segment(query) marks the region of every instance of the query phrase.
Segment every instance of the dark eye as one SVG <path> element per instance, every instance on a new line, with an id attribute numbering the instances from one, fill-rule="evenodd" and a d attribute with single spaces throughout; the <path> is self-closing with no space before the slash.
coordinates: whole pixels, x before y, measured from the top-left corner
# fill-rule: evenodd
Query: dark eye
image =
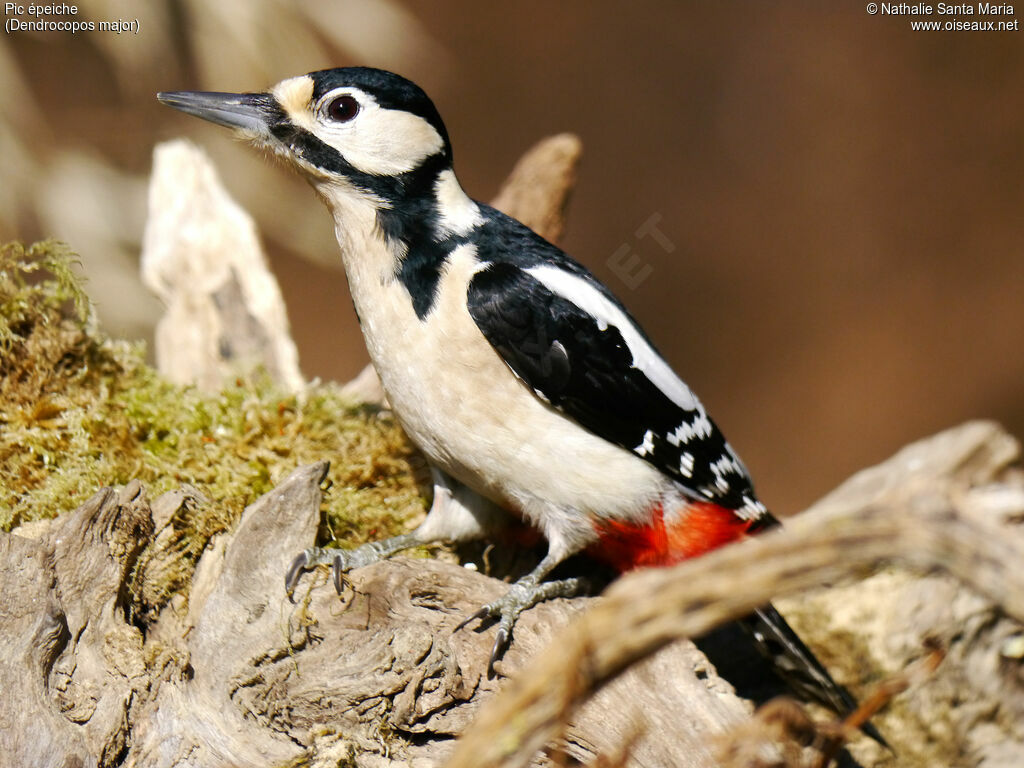
<path id="1" fill-rule="evenodd" d="M 327 114 L 333 120 L 339 122 L 346 122 L 351 120 L 358 114 L 360 106 L 357 100 L 352 95 L 343 95 L 336 98 L 330 102 L 327 108 Z"/>

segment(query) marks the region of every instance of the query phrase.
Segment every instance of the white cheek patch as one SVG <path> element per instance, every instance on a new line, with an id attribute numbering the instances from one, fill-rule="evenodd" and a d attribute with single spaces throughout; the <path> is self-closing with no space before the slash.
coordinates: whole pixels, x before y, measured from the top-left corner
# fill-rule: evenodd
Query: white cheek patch
<path id="1" fill-rule="evenodd" d="M 358 170 L 371 175 L 384 176 L 401 174 L 417 168 L 425 159 L 442 151 L 445 143 L 437 130 L 425 119 L 406 111 L 381 108 L 370 95 L 356 88 L 338 90 L 324 98 L 332 100 L 347 93 L 356 98 L 361 107 L 356 117 L 345 123 L 333 122 L 321 115 L 309 115 L 312 125 L 306 127 L 322 141 L 340 153 L 345 160 Z"/>
<path id="2" fill-rule="evenodd" d="M 444 150 L 444 141 L 436 129 L 425 119 L 403 110 L 382 108 L 371 95 L 357 88 L 339 88 L 323 96 L 316 105 L 312 103 L 314 84 L 308 74 L 282 81 L 270 91 L 294 126 L 307 131 L 335 150 L 350 164 L 361 172 L 378 176 L 386 176 L 404 173 L 417 167 L 427 158 Z M 324 105 L 343 95 L 352 95 L 360 105 L 359 112 L 348 122 L 333 121 L 325 115 Z M 315 175 L 319 169 L 305 168 Z M 290 150 L 283 148 L 286 154 L 291 154 Z"/>

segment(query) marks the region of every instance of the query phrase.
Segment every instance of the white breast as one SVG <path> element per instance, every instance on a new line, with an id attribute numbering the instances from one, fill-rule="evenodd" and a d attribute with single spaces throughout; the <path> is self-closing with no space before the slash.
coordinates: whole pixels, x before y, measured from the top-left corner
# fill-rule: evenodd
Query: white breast
<path id="1" fill-rule="evenodd" d="M 469 280 L 482 267 L 472 246 L 461 246 L 453 252 L 439 282 L 436 303 L 424 320 L 417 319 L 406 287 L 394 277 L 396 258 L 372 224 L 357 233 L 350 216 L 345 216 L 345 230 L 338 230 L 350 286 L 369 352 L 398 420 L 430 461 L 478 492 L 525 515 L 544 532 L 553 548 L 563 542 L 571 551 L 593 539 L 592 518 L 639 520 L 655 501 L 675 490 L 670 480 L 635 455 L 591 434 L 538 399 L 511 371 L 478 329 L 467 310 L 466 293 Z"/>

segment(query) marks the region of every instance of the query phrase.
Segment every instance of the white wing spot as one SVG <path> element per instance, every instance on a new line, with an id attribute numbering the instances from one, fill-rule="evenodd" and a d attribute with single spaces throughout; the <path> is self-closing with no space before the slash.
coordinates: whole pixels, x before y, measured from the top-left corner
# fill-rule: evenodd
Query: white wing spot
<path id="1" fill-rule="evenodd" d="M 723 454 L 717 461 L 712 464 L 710 468 L 717 478 L 728 473 L 733 473 L 742 475 L 742 469 L 731 455 Z"/>
<path id="2" fill-rule="evenodd" d="M 756 520 L 766 514 L 767 510 L 763 503 L 744 495 L 743 498 L 744 505 L 735 511 L 735 514 L 743 520 L 748 521 Z"/>
<path id="3" fill-rule="evenodd" d="M 731 453 L 724 454 L 715 462 L 709 466 L 715 476 L 715 486 L 724 492 L 728 491 L 730 487 L 729 482 L 725 479 L 725 475 L 730 474 L 734 474 L 742 477 L 744 473 L 743 469 L 739 463 Z"/>
<path id="4" fill-rule="evenodd" d="M 694 455 L 688 452 L 684 452 L 680 458 L 680 473 L 687 478 L 691 478 L 694 466 Z"/>
<path id="5" fill-rule="evenodd" d="M 651 430 L 647 430 L 644 436 L 642 443 L 634 448 L 634 450 L 639 456 L 643 457 L 653 452 L 654 448 L 653 437 L 653 433 Z"/>

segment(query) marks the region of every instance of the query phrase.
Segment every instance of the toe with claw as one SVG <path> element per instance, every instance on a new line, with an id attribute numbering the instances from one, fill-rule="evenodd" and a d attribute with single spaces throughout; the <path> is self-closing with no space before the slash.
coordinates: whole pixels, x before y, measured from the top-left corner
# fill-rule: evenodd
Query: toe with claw
<path id="1" fill-rule="evenodd" d="M 319 566 L 333 563 L 334 555 L 340 550 L 312 547 L 303 551 L 292 561 L 285 575 L 285 588 L 289 599 L 294 603 L 294 591 L 303 573 L 313 570 Z"/>
<path id="2" fill-rule="evenodd" d="M 537 584 L 528 576 L 512 585 L 503 597 L 485 605 L 458 624 L 453 631 L 460 630 L 475 620 L 486 621 L 490 619 L 498 619 L 499 624 L 489 661 L 487 673 L 489 680 L 495 676 L 495 663 L 502 658 L 510 643 L 514 626 L 521 612 L 540 602 L 557 597 L 570 597 L 578 594 L 585 589 L 586 583 L 584 579 L 574 578 Z"/>
<path id="3" fill-rule="evenodd" d="M 387 558 L 398 551 L 419 545 L 421 541 L 413 534 L 405 534 L 388 539 L 369 543 L 351 550 L 332 548 L 311 547 L 305 550 L 295 558 L 286 572 L 285 580 L 286 594 L 294 602 L 293 593 L 302 574 L 321 565 L 331 565 L 333 583 L 337 592 L 341 594 L 344 584 L 344 574 L 348 571 L 363 567 Z"/>

